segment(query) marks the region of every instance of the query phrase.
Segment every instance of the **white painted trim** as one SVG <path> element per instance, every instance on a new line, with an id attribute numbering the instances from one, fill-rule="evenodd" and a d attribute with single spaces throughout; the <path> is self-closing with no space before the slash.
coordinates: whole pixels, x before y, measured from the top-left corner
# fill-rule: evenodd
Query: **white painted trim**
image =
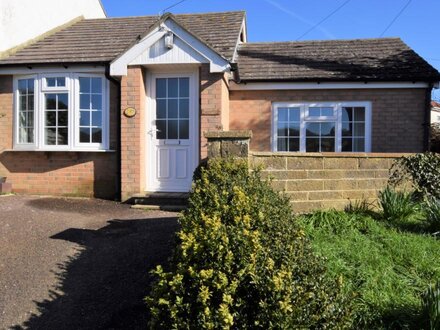
<path id="1" fill-rule="evenodd" d="M 277 124 L 278 120 L 277 116 L 278 112 L 276 109 L 282 107 L 293 107 L 300 108 L 300 148 L 299 152 L 303 153 L 306 152 L 305 137 L 305 122 L 310 121 L 317 122 L 336 121 L 335 152 L 347 153 L 351 152 L 342 152 L 341 149 L 342 129 L 341 125 L 342 121 L 342 107 L 365 107 L 365 152 L 371 152 L 372 126 L 372 102 L 368 101 L 342 101 L 338 102 L 321 102 L 317 103 L 305 102 L 296 102 L 292 103 L 288 102 L 276 102 L 272 103 L 271 126 L 271 148 L 273 152 L 277 152 Z M 336 111 L 336 117 L 332 118 L 312 118 L 306 117 L 307 108 L 311 106 L 332 106 Z"/>
<path id="2" fill-rule="evenodd" d="M 31 63 L 29 68 L 24 64 L 20 66 L 8 67 L 0 67 L 0 75 L 28 75 L 45 74 L 49 74 L 56 73 L 64 75 L 70 73 L 105 73 L 105 66 L 69 66 L 66 68 L 60 65 L 50 65 L 43 67 L 40 65 L 33 66 Z"/>
<path id="3" fill-rule="evenodd" d="M 159 26 L 154 29 L 138 43 L 132 47 L 110 64 L 110 75 L 115 76 L 123 76 L 127 75 L 127 67 L 140 55 L 165 36 L 170 31 L 200 55 L 207 59 L 210 64 L 210 72 L 228 72 L 230 68 L 229 62 L 209 47 L 199 40 L 173 20 L 169 18 Z M 142 65 L 148 65 L 151 63 L 135 63 Z"/>
<path id="4" fill-rule="evenodd" d="M 13 104 L 14 110 L 14 116 L 13 149 L 19 151 L 71 151 L 75 152 L 82 151 L 88 151 L 92 152 L 99 151 L 106 151 L 109 147 L 109 99 L 110 95 L 109 88 L 109 83 L 103 74 L 92 74 L 85 72 L 74 73 L 75 71 L 68 73 L 62 72 L 58 72 L 54 75 L 60 77 L 66 77 L 66 87 L 54 88 L 42 88 L 44 78 L 53 75 L 45 73 L 30 75 L 14 75 L 13 82 L 13 90 L 14 100 Z M 80 144 L 76 142 L 79 126 L 79 85 L 78 80 L 79 76 L 92 77 L 99 77 L 103 79 L 103 134 L 103 144 Z M 44 93 L 68 93 L 69 101 L 69 109 L 68 118 L 69 122 L 68 131 L 68 145 L 56 146 L 49 146 L 44 143 Z M 20 144 L 18 137 L 19 132 L 18 125 L 18 79 L 28 79 L 30 78 L 35 79 L 34 94 L 34 144 Z"/>
<path id="5" fill-rule="evenodd" d="M 250 90 L 312 90 L 316 89 L 320 90 L 325 89 L 395 89 L 426 88 L 430 87 L 428 83 L 418 82 L 414 83 L 410 82 L 367 82 L 369 83 L 361 82 L 332 82 L 310 83 L 280 82 L 256 82 L 242 83 L 238 84 L 234 82 L 230 82 L 229 89 L 233 91 Z"/>
<path id="6" fill-rule="evenodd" d="M 156 160 L 154 141 L 149 137 L 149 133 L 153 125 L 150 115 L 156 111 L 155 106 L 155 85 L 154 81 L 157 77 L 162 78 L 169 78 L 186 76 L 190 78 L 190 82 L 193 92 L 190 96 L 190 108 L 192 103 L 195 110 L 194 116 L 190 121 L 190 132 L 193 134 L 190 136 L 192 167 L 195 168 L 199 165 L 200 136 L 199 119 L 200 115 L 199 96 L 199 74 L 198 67 L 192 70 L 187 67 L 183 66 L 182 69 L 174 69 L 170 72 L 161 70 L 148 71 L 145 80 L 147 88 L 146 102 L 145 131 L 143 136 L 146 146 L 146 150 L 145 154 L 146 160 L 144 169 L 146 174 L 145 183 L 145 192 L 155 192 L 159 190 L 154 181 L 156 174 L 155 170 L 157 170 L 155 162 Z M 182 189 L 168 189 L 167 192 L 182 192 Z"/>

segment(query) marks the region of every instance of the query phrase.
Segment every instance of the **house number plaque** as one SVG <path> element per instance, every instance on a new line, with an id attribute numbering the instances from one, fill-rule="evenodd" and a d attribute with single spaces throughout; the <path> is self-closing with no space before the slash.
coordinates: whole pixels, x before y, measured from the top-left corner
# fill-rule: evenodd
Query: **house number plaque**
<path id="1" fill-rule="evenodd" d="M 124 110 L 124 115 L 129 118 L 131 118 L 135 116 L 136 114 L 136 110 L 134 108 L 130 107 Z"/>

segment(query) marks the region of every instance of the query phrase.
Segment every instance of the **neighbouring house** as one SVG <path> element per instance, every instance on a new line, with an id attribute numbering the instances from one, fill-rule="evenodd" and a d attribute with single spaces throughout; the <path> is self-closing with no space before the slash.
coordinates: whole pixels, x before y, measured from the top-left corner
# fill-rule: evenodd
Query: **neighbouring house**
<path id="1" fill-rule="evenodd" d="M 431 124 L 440 124 L 440 103 L 439 103 L 435 101 L 431 101 Z"/>
<path id="2" fill-rule="evenodd" d="M 60 30 L 0 60 L 0 176 L 8 177 L 17 192 L 40 194 L 93 196 L 111 199 L 120 194 L 122 200 L 148 192 L 185 192 L 189 190 L 194 169 L 208 155 L 205 132 L 250 130 L 254 133 L 250 143 L 251 152 L 269 155 L 274 169 L 283 169 L 290 164 L 301 171 L 286 172 L 290 179 L 304 179 L 303 186 L 323 190 L 321 181 L 308 182 L 306 168 L 316 169 L 315 179 L 328 175 L 321 172 L 323 160 L 307 163 L 275 156 L 329 157 L 332 161 L 328 165 L 339 171 L 337 175 L 352 175 L 349 166 L 362 167 L 363 160 L 349 157 L 375 157 L 379 154 L 423 152 L 428 146 L 431 91 L 440 79 L 440 74 L 399 38 L 255 43 L 247 41 L 245 12 L 216 13 L 94 19 L 84 19 Z M 378 174 L 374 170 L 378 163 L 365 163 L 369 170 L 361 173 L 366 186 L 372 182 L 367 175 L 383 178 L 386 168 Z M 326 186 L 326 194 L 335 195 L 333 191 L 346 182 Z M 362 192 L 362 187 L 355 182 L 352 188 Z M 297 198 L 311 198 L 309 192 Z"/>
<path id="3" fill-rule="evenodd" d="M 2 0 L 0 3 L 0 55 L 10 49 L 27 43 L 40 36 L 60 27 L 62 25 L 74 20 L 78 20 L 81 18 L 105 18 L 106 14 L 100 0 L 77 0 L 73 1 L 67 0 Z"/>

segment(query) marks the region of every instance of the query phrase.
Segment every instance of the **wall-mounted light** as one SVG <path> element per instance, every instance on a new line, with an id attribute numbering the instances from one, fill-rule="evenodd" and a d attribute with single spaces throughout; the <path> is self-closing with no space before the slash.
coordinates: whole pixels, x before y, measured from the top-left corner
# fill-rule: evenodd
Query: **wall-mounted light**
<path id="1" fill-rule="evenodd" d="M 167 49 L 172 49 L 174 45 L 173 36 L 174 36 L 172 32 L 170 31 L 169 30 L 165 36 L 165 47 L 169 48 Z"/>

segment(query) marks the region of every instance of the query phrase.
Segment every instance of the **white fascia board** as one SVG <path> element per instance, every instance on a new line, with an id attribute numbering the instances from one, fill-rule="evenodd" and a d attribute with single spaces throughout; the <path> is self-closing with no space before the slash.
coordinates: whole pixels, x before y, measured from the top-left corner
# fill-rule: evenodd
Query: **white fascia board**
<path id="1" fill-rule="evenodd" d="M 421 82 L 411 83 L 413 82 L 370 82 L 367 83 L 363 82 L 325 82 L 317 83 L 273 82 L 256 82 L 242 83 L 238 84 L 234 82 L 231 82 L 228 89 L 237 91 L 244 90 L 301 90 L 344 89 L 397 89 L 401 88 L 405 89 L 414 88 L 428 88 L 430 84 Z"/>
<path id="2" fill-rule="evenodd" d="M 172 32 L 184 42 L 210 62 L 210 73 L 219 72 L 229 72 L 230 68 L 229 62 L 209 47 L 188 32 L 177 23 L 171 19 L 167 19 L 164 23 L 164 26 Z"/>
<path id="3" fill-rule="evenodd" d="M 0 67 L 0 75 L 29 75 L 43 73 L 70 73 L 74 72 L 79 73 L 105 73 L 105 66 L 101 66 L 71 65 L 65 67 L 58 64 L 51 65 L 49 64 L 40 65 L 34 64 L 36 65 L 29 64 L 28 67 L 25 64 L 21 65 L 4 67 Z"/>
<path id="4" fill-rule="evenodd" d="M 129 49 L 123 54 L 115 60 L 110 64 L 110 76 L 127 76 L 127 66 L 138 56 L 144 51 L 150 47 L 159 40 L 166 34 L 166 30 L 160 30 L 158 26 L 150 33 L 135 45 Z"/>

